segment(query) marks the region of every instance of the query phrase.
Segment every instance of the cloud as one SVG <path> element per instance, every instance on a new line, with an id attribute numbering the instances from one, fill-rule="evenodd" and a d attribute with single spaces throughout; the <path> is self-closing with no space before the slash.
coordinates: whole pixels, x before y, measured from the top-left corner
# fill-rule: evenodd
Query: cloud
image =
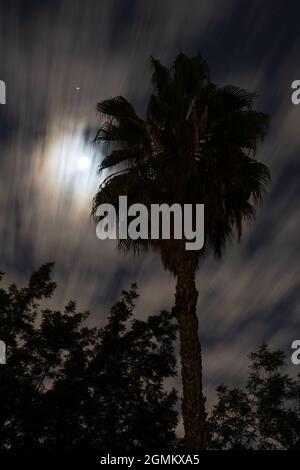
<path id="1" fill-rule="evenodd" d="M 94 173 L 103 156 L 88 144 L 98 124 L 94 104 L 103 98 L 123 94 L 134 102 L 139 112 L 143 113 L 150 85 L 149 62 L 150 53 L 169 64 L 180 48 L 188 54 L 205 50 L 217 81 L 242 86 L 260 93 L 258 107 L 272 113 L 272 123 L 269 135 L 258 156 L 270 165 L 273 181 L 267 200 L 259 212 L 255 226 L 246 228 L 241 244 L 229 248 L 222 262 L 218 263 L 209 257 L 203 261 L 197 279 L 199 291 L 198 312 L 203 349 L 206 390 L 210 397 L 215 384 L 221 381 L 235 383 L 244 379 L 246 372 L 247 354 L 265 341 L 287 350 L 299 330 L 299 261 L 299 194 L 297 177 L 298 163 L 298 127 L 300 107 L 293 107 L 290 101 L 290 81 L 299 78 L 298 54 L 300 37 L 291 29 L 287 32 L 284 28 L 285 12 L 276 4 L 271 12 L 264 2 L 255 1 L 248 5 L 237 0 L 140 2 L 129 2 L 64 0 L 49 2 L 6 2 L 0 12 L 5 18 L 5 26 L 1 32 L 0 45 L 4 79 L 7 85 L 7 104 L 0 109 L 0 248 L 1 270 L 8 271 L 7 281 L 24 282 L 30 271 L 46 261 L 56 260 L 55 276 L 59 287 L 54 303 L 59 307 L 71 298 L 77 299 L 80 309 L 91 308 L 93 323 L 103 324 L 109 306 L 131 282 L 138 281 L 141 296 L 138 302 L 138 315 L 142 316 L 173 306 L 175 281 L 161 267 L 158 255 L 150 254 L 139 259 L 118 254 L 113 242 L 100 242 L 96 237 L 94 224 L 89 219 L 91 197 L 100 180 Z M 74 163 L 84 150 L 94 162 L 88 180 L 81 175 L 76 183 L 66 184 L 68 171 L 73 171 Z M 276 40 L 270 27 L 279 32 Z"/>

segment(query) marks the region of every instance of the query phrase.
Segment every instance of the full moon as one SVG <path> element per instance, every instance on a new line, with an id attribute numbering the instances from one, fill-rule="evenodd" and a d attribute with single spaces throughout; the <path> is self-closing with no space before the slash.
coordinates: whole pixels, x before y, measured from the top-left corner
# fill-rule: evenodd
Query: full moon
<path id="1" fill-rule="evenodd" d="M 85 155 L 81 155 L 78 160 L 77 163 L 77 168 L 83 171 L 89 169 L 91 165 L 91 161 L 89 157 Z"/>

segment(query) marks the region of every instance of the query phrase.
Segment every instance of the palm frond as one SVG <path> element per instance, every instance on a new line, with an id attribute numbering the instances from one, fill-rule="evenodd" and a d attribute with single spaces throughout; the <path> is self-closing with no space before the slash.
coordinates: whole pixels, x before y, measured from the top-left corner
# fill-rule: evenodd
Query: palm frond
<path id="1" fill-rule="evenodd" d="M 221 89 L 222 94 L 225 104 L 226 109 L 236 110 L 245 108 L 252 109 L 253 103 L 255 99 L 259 96 L 254 92 L 250 92 L 238 87 L 227 85 Z"/>
<path id="2" fill-rule="evenodd" d="M 271 179 L 270 171 L 266 165 L 253 159 L 249 159 L 249 162 L 247 168 L 247 180 L 255 203 L 261 203 L 263 198 L 266 193 L 268 184 L 270 183 Z"/>
<path id="3" fill-rule="evenodd" d="M 211 146 L 225 145 L 229 148 L 235 148 L 255 150 L 258 142 L 263 140 L 267 132 L 269 121 L 268 116 L 264 114 L 249 110 L 250 111 L 227 112 L 225 111 L 222 117 L 217 121 L 213 130 L 211 142 Z"/>
<path id="4" fill-rule="evenodd" d="M 133 107 L 126 99 L 121 96 L 116 97 L 107 99 L 97 103 L 96 107 L 97 111 L 103 115 L 120 119 L 132 119 L 136 120 L 138 118 Z"/>
<path id="5" fill-rule="evenodd" d="M 127 162 L 127 163 L 132 162 L 132 163 L 136 162 L 144 157 L 145 157 L 145 153 L 140 147 L 136 147 L 132 146 L 125 149 L 113 150 L 112 153 L 105 156 L 99 168 L 99 173 L 103 170 L 122 163 Z"/>
<path id="6" fill-rule="evenodd" d="M 170 95 L 170 89 L 172 85 L 171 75 L 169 70 L 160 63 L 160 61 L 151 56 L 150 61 L 153 72 L 152 73 L 152 84 L 157 94 L 160 98 L 164 97 L 165 99 L 167 95 Z"/>
<path id="7" fill-rule="evenodd" d="M 94 142 L 99 144 L 112 143 L 119 145 L 122 145 L 126 147 L 131 146 L 137 146 L 141 145 L 145 146 L 149 145 L 147 130 L 139 123 L 132 121 L 128 121 L 120 121 L 116 124 L 111 121 L 106 121 L 98 130 L 94 139 Z"/>
<path id="8" fill-rule="evenodd" d="M 207 81 L 209 77 L 209 70 L 207 62 L 203 58 L 200 54 L 190 59 L 184 53 L 179 53 L 176 58 L 173 65 L 174 81 L 177 96 L 181 97 L 188 96 L 190 100 Z"/>

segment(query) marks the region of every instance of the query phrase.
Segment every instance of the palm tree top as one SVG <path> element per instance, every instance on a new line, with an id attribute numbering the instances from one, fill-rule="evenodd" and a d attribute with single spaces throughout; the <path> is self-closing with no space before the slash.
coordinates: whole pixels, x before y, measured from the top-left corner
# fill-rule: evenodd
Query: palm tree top
<path id="1" fill-rule="evenodd" d="M 234 86 L 219 86 L 211 81 L 208 64 L 200 54 L 190 58 L 180 52 L 170 68 L 165 67 L 156 59 L 151 57 L 153 91 L 144 117 L 138 116 L 132 104 L 120 96 L 101 101 L 96 105 L 102 122 L 94 140 L 103 147 L 105 156 L 99 169 L 110 171 L 109 175 L 100 186 L 93 200 L 93 215 L 100 204 L 109 202 L 118 206 L 118 195 L 126 195 L 130 203 L 140 202 L 146 205 L 153 203 L 203 203 L 205 207 L 205 248 L 213 250 L 216 255 L 221 255 L 227 240 L 241 236 L 243 221 L 254 219 L 257 207 L 265 193 L 270 177 L 269 169 L 255 158 L 258 145 L 266 134 L 269 120 L 266 114 L 253 110 L 256 94 Z M 125 243 L 127 248 L 133 244 L 134 249 L 145 248 L 153 244 L 141 242 Z"/>

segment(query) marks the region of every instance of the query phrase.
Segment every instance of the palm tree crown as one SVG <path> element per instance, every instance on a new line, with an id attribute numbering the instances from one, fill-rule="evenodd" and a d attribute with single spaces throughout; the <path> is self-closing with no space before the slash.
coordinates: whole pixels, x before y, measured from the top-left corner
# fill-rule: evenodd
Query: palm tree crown
<path id="1" fill-rule="evenodd" d="M 199 55 L 190 59 L 180 52 L 171 69 L 164 67 L 158 60 L 150 58 L 153 70 L 152 81 L 154 92 L 150 97 L 145 120 L 139 117 L 130 103 L 121 96 L 102 101 L 96 105 L 103 122 L 94 141 L 105 145 L 108 152 L 100 167 L 100 171 L 112 167 L 116 168 L 101 185 L 93 201 L 93 215 L 100 204 L 108 202 L 118 207 L 118 195 L 127 195 L 129 204 L 139 202 L 148 205 L 152 203 L 203 203 L 205 207 L 205 249 L 212 249 L 217 256 L 221 255 L 227 240 L 241 236 L 243 220 L 254 218 L 257 205 L 261 200 L 270 177 L 267 167 L 255 159 L 257 144 L 265 136 L 269 117 L 252 109 L 256 94 L 231 86 L 220 87 L 211 82 L 207 62 Z M 132 247 L 136 252 L 153 246 L 160 249 L 165 266 L 174 272 L 174 253 L 182 252 L 184 245 L 176 240 L 169 241 L 119 240 L 120 248 L 126 250 Z"/>

